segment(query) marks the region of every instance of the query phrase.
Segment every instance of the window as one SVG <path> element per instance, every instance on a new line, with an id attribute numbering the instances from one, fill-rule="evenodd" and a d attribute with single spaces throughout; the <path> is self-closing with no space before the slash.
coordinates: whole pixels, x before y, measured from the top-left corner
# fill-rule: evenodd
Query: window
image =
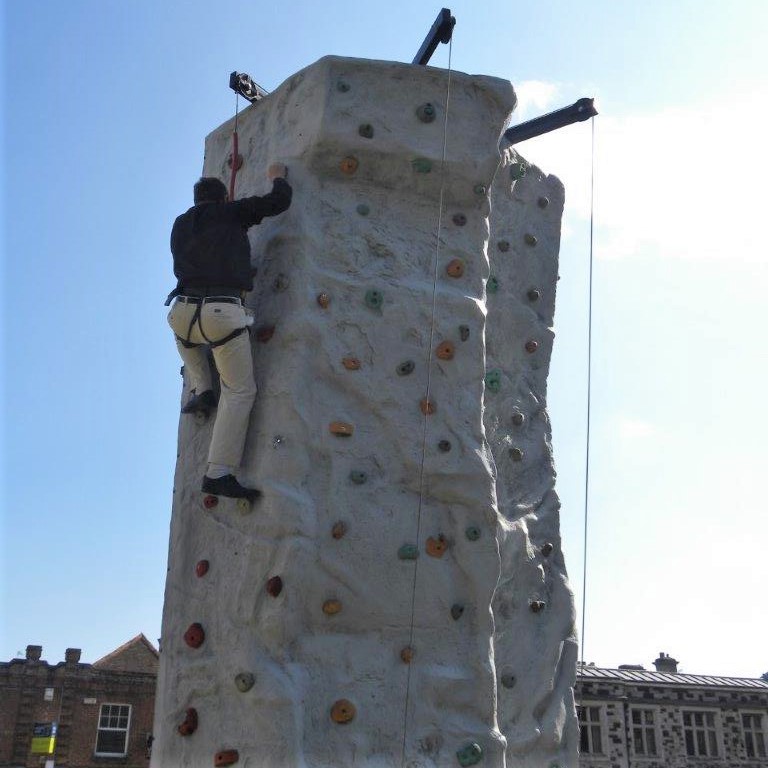
<path id="1" fill-rule="evenodd" d="M 129 729 L 131 709 L 130 705 L 118 704 L 101 704 L 95 754 L 102 756 L 125 756 L 127 752 L 128 733 Z"/>
<path id="2" fill-rule="evenodd" d="M 583 754 L 595 754 L 600 755 L 604 754 L 602 742 L 602 727 L 600 714 L 601 706 L 580 706 L 577 708 L 580 731 L 580 752 Z"/>
<path id="3" fill-rule="evenodd" d="M 754 758 L 759 757 L 763 758 L 767 756 L 765 724 L 761 713 L 742 713 L 742 723 L 747 757 Z"/>
<path id="4" fill-rule="evenodd" d="M 658 756 L 655 721 L 653 709 L 632 709 L 631 713 L 632 731 L 632 736 L 635 755 L 640 756 Z"/>
<path id="5" fill-rule="evenodd" d="M 683 727 L 687 756 L 718 756 L 719 752 L 714 712 L 690 711 L 683 711 Z"/>

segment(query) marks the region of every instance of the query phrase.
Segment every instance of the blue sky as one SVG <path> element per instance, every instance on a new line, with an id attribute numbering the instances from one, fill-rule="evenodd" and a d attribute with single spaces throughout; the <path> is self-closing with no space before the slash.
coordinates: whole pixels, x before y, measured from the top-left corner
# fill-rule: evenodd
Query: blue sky
<path id="1" fill-rule="evenodd" d="M 81 647 L 90 662 L 141 631 L 155 641 L 160 627 L 181 379 L 162 301 L 173 284 L 167 238 L 173 218 L 190 205 L 191 187 L 201 170 L 204 136 L 234 112 L 228 72 L 247 71 L 268 90 L 325 54 L 411 61 L 440 5 L 393 0 L 384 7 L 347 2 L 285 4 L 79 0 L 63 2 L 5 2 L 3 23 L 2 496 L 0 660 L 11 658 L 29 643 L 42 643 L 49 661 L 62 660 L 65 646 Z M 756 676 L 768 670 L 766 598 L 768 575 L 764 435 L 768 432 L 765 294 L 768 290 L 764 221 L 768 5 L 760 0 L 510 3 L 461 1 L 450 5 L 456 19 L 453 68 L 510 79 L 518 89 L 521 120 L 594 94 L 602 111 L 597 123 L 592 454 L 585 658 L 598 664 L 649 663 L 661 649 L 674 655 L 688 672 Z M 549 399 L 567 563 L 579 607 L 581 588 L 585 424 L 590 124 L 581 124 L 519 146 L 522 153 L 565 181 L 567 198 Z M 431 63 L 447 66 L 447 47 L 441 46 Z"/>

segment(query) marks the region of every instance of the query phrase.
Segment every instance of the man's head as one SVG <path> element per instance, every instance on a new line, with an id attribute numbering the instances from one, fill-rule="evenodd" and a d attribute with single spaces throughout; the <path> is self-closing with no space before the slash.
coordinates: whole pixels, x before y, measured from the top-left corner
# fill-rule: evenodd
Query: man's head
<path id="1" fill-rule="evenodd" d="M 223 202 L 227 200 L 228 193 L 225 184 L 217 178 L 211 177 L 202 177 L 194 186 L 193 192 L 194 196 L 194 204 L 213 202 Z"/>

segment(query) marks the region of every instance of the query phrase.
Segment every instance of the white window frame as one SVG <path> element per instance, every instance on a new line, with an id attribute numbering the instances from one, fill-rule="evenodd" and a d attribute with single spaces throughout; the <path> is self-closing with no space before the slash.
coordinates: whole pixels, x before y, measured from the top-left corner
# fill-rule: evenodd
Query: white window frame
<path id="1" fill-rule="evenodd" d="M 688 757 L 704 757 L 722 760 L 725 756 L 722 736 L 721 713 L 719 709 L 695 707 L 690 706 L 685 708 L 681 707 L 680 714 L 682 728 L 683 742 L 683 752 Z M 698 714 L 707 715 L 712 715 L 713 723 L 711 730 L 706 724 L 704 726 L 705 732 L 714 731 L 715 746 L 717 750 L 717 754 L 700 754 L 698 751 L 698 739 L 696 738 L 697 728 L 701 728 L 701 726 L 692 725 L 694 740 L 695 755 L 690 755 L 687 750 L 685 716 L 687 714 L 694 716 Z"/>
<path id="2" fill-rule="evenodd" d="M 606 746 L 607 725 L 606 720 L 606 704 L 597 702 L 585 702 L 577 705 L 577 721 L 579 729 L 579 746 L 580 754 L 594 760 L 605 759 L 609 758 Z M 590 720 L 585 723 L 589 728 L 587 739 L 592 751 L 586 752 L 581 752 L 581 736 L 582 722 L 579 716 L 579 710 L 586 710 L 587 708 L 598 709 L 598 719 L 594 721 Z M 592 742 L 592 733 L 591 728 L 595 726 L 599 726 L 600 748 L 599 752 L 594 751 L 594 746 Z"/>
<path id="3" fill-rule="evenodd" d="M 130 731 L 132 715 L 132 705 L 126 703 L 108 702 L 104 702 L 100 704 L 97 725 L 96 741 L 94 747 L 94 756 L 111 758 L 109 757 L 119 758 L 126 757 L 128 753 Z M 123 753 L 111 752 L 98 752 L 99 735 L 101 731 L 117 731 L 125 733 L 125 746 Z M 126 728 L 121 728 L 101 727 L 101 720 L 104 707 L 128 707 L 128 718 Z"/>
<path id="4" fill-rule="evenodd" d="M 763 711 L 757 710 L 740 710 L 740 723 L 744 742 L 745 756 L 747 760 L 764 760 L 768 754 L 768 718 Z M 759 717 L 759 731 L 750 730 L 749 733 L 754 736 L 758 731 L 763 736 L 763 754 L 755 754 L 750 756 L 747 751 L 747 730 L 744 723 L 744 715 Z"/>
<path id="5" fill-rule="evenodd" d="M 629 706 L 628 713 L 629 721 L 626 726 L 629 736 L 629 749 L 633 759 L 640 760 L 660 761 L 664 759 L 664 753 L 661 735 L 660 718 L 660 707 L 649 704 L 636 704 Z M 640 727 L 647 731 L 652 727 L 655 740 L 656 752 L 653 754 L 644 754 L 638 753 L 635 749 L 634 731 L 635 727 Z M 652 726 L 641 725 L 642 726 L 635 726 L 633 719 L 633 711 L 651 711 L 653 715 L 653 721 Z"/>

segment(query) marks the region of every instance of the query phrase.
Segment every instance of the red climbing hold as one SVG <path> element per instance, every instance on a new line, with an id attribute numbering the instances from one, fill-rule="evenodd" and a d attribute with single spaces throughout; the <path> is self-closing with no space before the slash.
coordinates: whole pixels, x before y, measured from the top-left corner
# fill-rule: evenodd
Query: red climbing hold
<path id="1" fill-rule="evenodd" d="M 192 708 L 186 709 L 186 716 L 183 722 L 178 727 L 179 734 L 183 736 L 189 736 L 197 730 L 198 724 L 198 715 L 196 709 Z"/>
<path id="2" fill-rule="evenodd" d="M 449 262 L 446 267 L 446 271 L 448 275 L 455 278 L 459 278 L 463 276 L 465 267 L 464 263 L 462 259 L 456 258 Z"/>
<path id="3" fill-rule="evenodd" d="M 237 763 L 239 759 L 239 754 L 237 750 L 231 749 L 227 750 L 223 750 L 215 754 L 214 759 L 214 766 L 228 766 Z"/>
<path id="4" fill-rule="evenodd" d="M 282 580 L 280 576 L 274 576 L 267 581 L 266 588 L 267 593 L 274 598 L 278 597 L 282 590 L 283 586 Z"/>
<path id="5" fill-rule="evenodd" d="M 187 645 L 192 648 L 199 648 L 203 643 L 205 639 L 205 633 L 201 623 L 194 623 L 189 626 L 184 635 L 184 640 Z"/>
<path id="6" fill-rule="evenodd" d="M 351 175 L 355 173 L 359 165 L 358 161 L 355 157 L 348 156 L 343 159 L 340 164 L 340 168 L 342 172 L 348 175 Z"/>
<path id="7" fill-rule="evenodd" d="M 536 352 L 539 343 L 534 340 L 528 340 L 525 344 L 525 350 L 530 354 Z"/>
<path id="8" fill-rule="evenodd" d="M 263 326 L 256 330 L 256 336 L 257 340 L 261 343 L 266 343 L 273 337 L 275 330 L 275 326 Z"/>
<path id="9" fill-rule="evenodd" d="M 333 525 L 332 530 L 332 537 L 337 540 L 341 539 L 346 534 L 347 530 L 347 525 L 342 521 L 338 521 Z"/>
<path id="10" fill-rule="evenodd" d="M 352 436 L 354 429 L 353 425 L 345 422 L 336 421 L 329 424 L 329 429 L 332 434 L 343 437 L 348 437 Z"/>
<path id="11" fill-rule="evenodd" d="M 215 508 L 218 504 L 218 497 L 211 495 L 206 495 L 203 500 L 203 504 L 205 508 L 209 510 Z"/>
<path id="12" fill-rule="evenodd" d="M 346 357 L 342 359 L 343 366 L 348 370 L 359 370 L 361 366 L 361 363 L 359 359 L 352 357 Z"/>
<path id="13" fill-rule="evenodd" d="M 447 541 L 443 534 L 439 534 L 438 537 L 428 537 L 426 544 L 426 551 L 429 556 L 436 558 L 442 558 L 447 548 Z"/>
<path id="14" fill-rule="evenodd" d="M 202 577 L 207 574 L 210 565 L 208 560 L 204 559 L 197 562 L 195 570 L 197 577 Z"/>

